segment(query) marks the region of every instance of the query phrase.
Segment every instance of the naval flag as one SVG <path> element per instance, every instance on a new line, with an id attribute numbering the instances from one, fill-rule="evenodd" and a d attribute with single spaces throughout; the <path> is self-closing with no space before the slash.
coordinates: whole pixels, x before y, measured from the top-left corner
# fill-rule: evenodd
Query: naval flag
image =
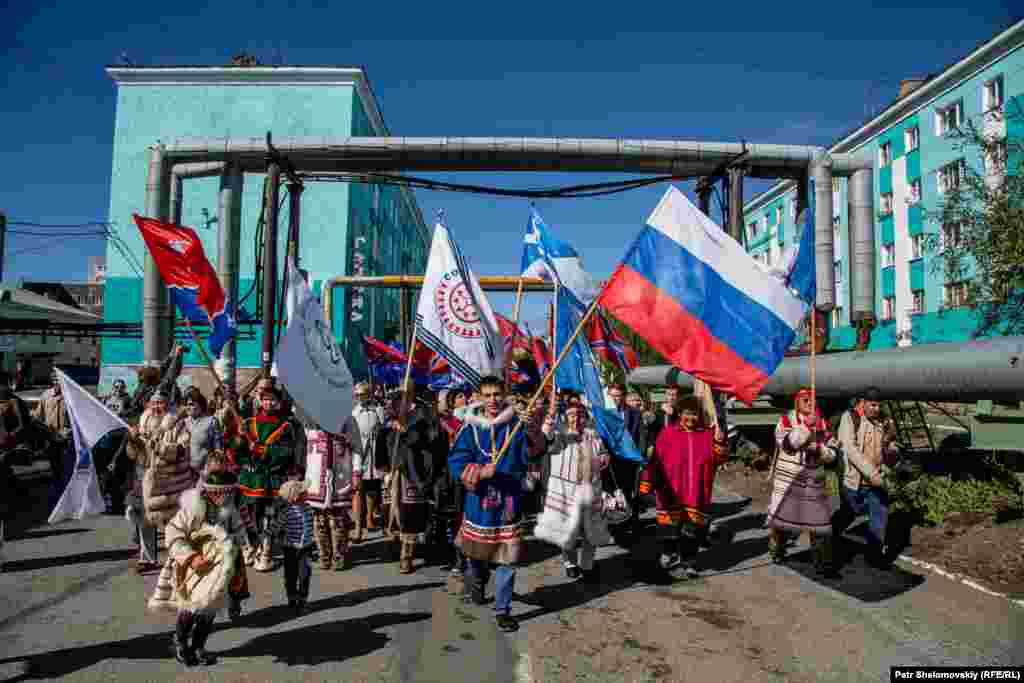
<path id="1" fill-rule="evenodd" d="M 75 453 L 75 466 L 70 480 L 48 519 L 48 523 L 53 524 L 69 519 L 80 520 L 87 516 L 102 515 L 105 510 L 105 502 L 100 489 L 91 450 L 104 436 L 117 429 L 129 429 L 126 423 L 59 369 L 54 369 L 60 384 L 73 434 Z"/>
<path id="2" fill-rule="evenodd" d="M 448 361 L 452 370 L 476 388 L 484 376 L 491 375 L 502 376 L 504 364 L 503 342 L 495 315 L 480 285 L 446 226 L 439 222 L 435 229 L 416 316 L 416 338 L 434 352 Z"/>

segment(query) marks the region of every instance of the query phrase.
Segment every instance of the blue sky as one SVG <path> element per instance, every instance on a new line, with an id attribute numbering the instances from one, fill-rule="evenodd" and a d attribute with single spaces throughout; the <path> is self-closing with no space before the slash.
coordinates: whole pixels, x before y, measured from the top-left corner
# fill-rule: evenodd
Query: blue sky
<path id="1" fill-rule="evenodd" d="M 125 53 L 137 64 L 224 64 L 238 49 L 256 54 L 264 63 L 361 65 L 366 68 L 390 129 L 399 135 L 623 137 L 825 145 L 895 98 L 900 79 L 938 71 L 1021 16 L 1011 2 L 960 2 L 848 3 L 844 6 L 815 3 L 637 3 L 602 7 L 592 3 L 434 3 L 379 5 L 322 2 L 204 3 L 181 1 L 171 4 L 36 2 L 6 9 L 0 71 L 8 78 L 0 120 L 0 156 L 4 161 L 0 206 L 11 219 L 57 224 L 106 219 L 116 90 L 102 69 Z M 583 254 L 586 264 L 598 277 L 609 273 L 665 189 L 657 186 L 603 198 L 544 201 L 537 204 L 548 225 Z M 441 207 L 477 272 L 490 274 L 516 272 L 528 210 L 527 201 L 420 191 L 417 197 L 429 222 Z M 8 236 L 5 279 L 85 279 L 88 256 L 104 253 L 101 238 Z M 595 182 L 611 177 L 575 174 L 462 174 L 436 175 L 459 182 L 528 187 Z M 526 318 L 539 323 L 541 305 L 533 301 Z M 508 297 L 498 296 L 496 307 L 509 310 Z M 748 196 L 763 185 L 748 184 Z"/>

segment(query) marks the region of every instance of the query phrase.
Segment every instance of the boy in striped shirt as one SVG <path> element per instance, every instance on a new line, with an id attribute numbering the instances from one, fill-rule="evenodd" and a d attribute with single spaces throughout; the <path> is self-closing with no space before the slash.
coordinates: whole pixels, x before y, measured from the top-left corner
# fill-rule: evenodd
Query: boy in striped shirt
<path id="1" fill-rule="evenodd" d="M 306 488 L 302 480 L 290 480 L 280 487 L 280 496 L 285 502 L 281 509 L 277 522 L 279 528 L 283 527 L 285 533 L 284 552 L 284 580 L 289 606 L 300 610 L 307 604 L 315 543 L 314 513 L 305 500 Z"/>

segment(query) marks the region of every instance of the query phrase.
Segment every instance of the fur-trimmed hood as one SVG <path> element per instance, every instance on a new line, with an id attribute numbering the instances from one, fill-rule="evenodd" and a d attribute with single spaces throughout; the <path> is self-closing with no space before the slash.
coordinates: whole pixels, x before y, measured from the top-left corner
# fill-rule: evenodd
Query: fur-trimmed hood
<path id="1" fill-rule="evenodd" d="M 502 412 L 493 420 L 482 414 L 469 414 L 465 416 L 464 421 L 466 425 L 470 425 L 475 427 L 490 428 L 495 425 L 500 426 L 508 423 L 517 417 L 515 407 L 511 405 L 506 405 Z"/>
<path id="2" fill-rule="evenodd" d="M 208 502 L 197 487 L 187 490 L 180 495 L 179 502 L 180 508 L 186 511 L 189 516 L 195 519 L 205 519 Z M 220 508 L 218 515 L 218 524 L 226 526 L 232 515 L 235 511 L 235 505 L 230 496 Z"/>

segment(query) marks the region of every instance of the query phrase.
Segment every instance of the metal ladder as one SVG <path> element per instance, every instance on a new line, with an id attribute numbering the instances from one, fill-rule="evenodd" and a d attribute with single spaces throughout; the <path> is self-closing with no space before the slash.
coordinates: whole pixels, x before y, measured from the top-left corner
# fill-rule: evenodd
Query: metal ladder
<path id="1" fill-rule="evenodd" d="M 886 405 L 889 414 L 892 418 L 897 432 L 897 438 L 903 450 L 922 450 L 914 446 L 915 440 L 922 436 L 927 441 L 928 449 L 934 453 L 936 449 L 934 439 L 921 403 L 916 401 L 906 404 L 899 401 L 889 401 Z"/>

